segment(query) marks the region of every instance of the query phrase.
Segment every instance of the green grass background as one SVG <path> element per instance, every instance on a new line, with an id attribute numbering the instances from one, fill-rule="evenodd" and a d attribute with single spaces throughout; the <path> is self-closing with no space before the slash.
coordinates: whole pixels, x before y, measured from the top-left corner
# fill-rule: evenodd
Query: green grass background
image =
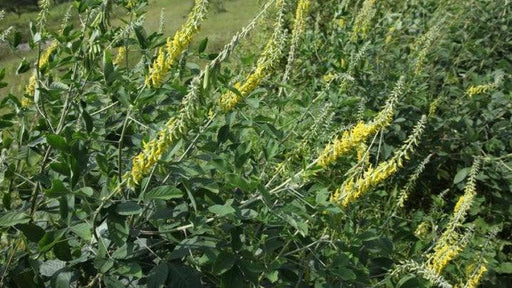
<path id="1" fill-rule="evenodd" d="M 232 36 L 249 22 L 259 10 L 261 0 L 224 0 L 220 10 L 218 5 L 212 4 L 206 20 L 202 25 L 201 31 L 195 39 L 195 44 L 208 36 L 208 52 L 217 52 L 230 40 Z M 148 32 L 158 31 L 160 24 L 160 16 L 163 8 L 165 18 L 164 35 L 172 35 L 185 21 L 194 1 L 190 0 L 149 0 L 144 26 Z M 16 75 L 16 69 L 23 57 L 32 62 L 36 56 L 37 51 L 11 51 L 4 46 L 0 46 L 0 68 L 6 68 L 6 76 L 4 81 L 10 84 L 6 88 L 0 89 L 0 98 L 9 92 L 15 94 L 23 90 L 30 75 L 30 71 L 20 75 Z M 7 13 L 5 18 L 0 23 L 0 32 L 12 25 L 20 33 L 25 41 L 30 37 L 29 28 L 29 23 L 37 18 L 38 12 L 29 12 L 19 15 L 12 13 Z M 57 31 L 59 28 L 70 3 L 64 3 L 50 8 L 47 25 L 50 31 Z M 115 12 L 114 24 L 122 25 L 120 19 L 126 17 L 126 11 L 120 9 Z M 246 46 L 251 46 L 250 40 Z"/>

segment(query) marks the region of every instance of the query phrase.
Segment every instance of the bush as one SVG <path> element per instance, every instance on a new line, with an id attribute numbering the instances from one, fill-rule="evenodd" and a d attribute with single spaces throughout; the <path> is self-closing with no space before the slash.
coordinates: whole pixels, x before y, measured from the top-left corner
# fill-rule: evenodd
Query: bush
<path id="1" fill-rule="evenodd" d="M 171 36 L 145 30 L 142 25 L 147 1 L 120 0 L 114 1 L 75 1 L 73 7 L 84 26 L 65 21 L 57 34 L 46 30 L 46 9 L 42 10 L 31 31 L 31 45 L 38 53 L 34 64 L 22 59 L 17 72 L 32 75 L 23 92 L 3 94 L 0 124 L 0 185 L 2 193 L 0 221 L 1 281 L 10 287 L 203 287 L 433 287 L 476 287 L 504 287 L 510 281 L 511 249 L 510 189 L 512 97 L 510 83 L 509 39 L 510 7 L 499 1 L 333 1 L 270 1 L 263 3 L 259 14 L 216 54 L 205 53 L 209 40 L 195 37 L 209 12 L 206 0 L 197 0 L 182 27 Z M 238 44 L 259 32 L 270 21 L 271 35 L 251 51 L 260 56 L 235 57 Z M 127 22 L 111 21 L 112 10 L 128 13 Z M 5 73 L 0 72 L 0 89 L 14 84 L 1 82 Z M 7 45 L 15 46 L 13 37 L 3 37 Z"/>

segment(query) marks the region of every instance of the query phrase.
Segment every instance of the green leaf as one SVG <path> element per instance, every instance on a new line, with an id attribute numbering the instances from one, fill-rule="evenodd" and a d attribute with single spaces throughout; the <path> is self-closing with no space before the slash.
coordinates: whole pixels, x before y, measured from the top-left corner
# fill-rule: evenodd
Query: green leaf
<path id="1" fill-rule="evenodd" d="M 53 148 L 63 152 L 68 152 L 69 150 L 69 148 L 64 137 L 54 134 L 50 134 L 46 136 L 47 143 Z"/>
<path id="2" fill-rule="evenodd" d="M 100 273 L 105 273 L 110 270 L 113 266 L 114 265 L 114 261 L 112 259 L 96 258 L 94 261 L 94 267 L 96 267 L 98 269 Z"/>
<path id="3" fill-rule="evenodd" d="M 245 100 L 245 101 L 248 105 L 249 106 L 254 109 L 258 109 L 260 105 L 259 104 L 259 99 L 255 98 L 248 98 L 246 99 Z"/>
<path id="4" fill-rule="evenodd" d="M 406 275 L 400 279 L 396 286 L 398 288 L 409 288 L 418 287 L 416 276 L 412 274 L 407 274 L 409 275 Z"/>
<path id="5" fill-rule="evenodd" d="M 220 288 L 224 288 L 239 287 L 244 287 L 246 286 L 245 282 L 245 278 L 238 266 L 233 266 L 230 270 L 222 275 Z"/>
<path id="6" fill-rule="evenodd" d="M 166 185 L 168 186 L 163 186 L 157 187 L 144 194 L 144 200 L 148 201 L 153 200 L 166 200 L 182 198 L 183 194 L 181 190 L 173 186 L 172 186 Z"/>
<path id="7" fill-rule="evenodd" d="M 61 260 L 56 259 L 54 260 L 48 260 L 42 263 L 41 264 L 39 268 L 39 273 L 43 276 L 49 277 L 53 276 L 56 272 L 66 267 L 66 262 Z"/>
<path id="8" fill-rule="evenodd" d="M 91 133 L 94 127 L 94 122 L 92 118 L 88 112 L 84 109 L 82 112 L 82 116 L 84 120 L 86 127 L 87 133 Z"/>
<path id="9" fill-rule="evenodd" d="M 46 193 L 47 196 L 53 198 L 57 198 L 61 196 L 67 195 L 67 194 L 71 193 L 64 185 L 62 181 L 58 179 L 54 179 L 52 182 L 52 186 L 51 189 L 47 190 Z"/>
<path id="10" fill-rule="evenodd" d="M 116 271 L 121 275 L 126 276 L 130 276 L 138 278 L 142 278 L 143 274 L 142 275 L 142 270 L 139 264 L 138 264 L 134 262 L 130 262 L 120 266 Z"/>
<path id="11" fill-rule="evenodd" d="M 453 182 L 454 184 L 458 184 L 459 183 L 465 179 L 469 173 L 471 169 L 472 168 L 464 168 L 460 170 L 459 170 L 455 176 Z"/>
<path id="12" fill-rule="evenodd" d="M 169 268 L 167 264 L 165 263 L 160 263 L 160 264 L 156 266 L 152 269 L 151 270 L 148 275 L 148 288 L 164 288 L 167 281 Z"/>
<path id="13" fill-rule="evenodd" d="M 115 78 L 115 72 L 110 53 L 108 50 L 104 50 L 103 57 L 103 72 L 105 81 L 107 85 L 111 85 L 113 82 Z"/>
<path id="14" fill-rule="evenodd" d="M 92 197 L 94 193 L 94 190 L 90 187 L 83 187 L 73 192 L 75 194 L 76 194 L 88 197 Z"/>
<path id="15" fill-rule="evenodd" d="M 141 48 L 144 49 L 148 48 L 147 35 L 143 27 L 138 25 L 133 28 L 137 39 Z"/>
<path id="16" fill-rule="evenodd" d="M 503 263 L 502 263 L 495 269 L 497 273 L 504 274 L 512 274 L 512 262 L 505 262 Z"/>
<path id="17" fill-rule="evenodd" d="M 190 267 L 182 265 L 171 265 L 170 270 L 170 282 L 168 287 L 179 288 L 195 288 L 202 287 L 199 274 L 196 270 Z"/>
<path id="18" fill-rule="evenodd" d="M 225 142 L 229 137 L 230 128 L 229 125 L 223 125 L 218 131 L 217 135 L 217 139 L 218 145 Z"/>
<path id="19" fill-rule="evenodd" d="M 27 223 L 29 224 L 24 224 L 20 226 L 20 229 L 30 242 L 37 242 L 42 239 L 45 233 L 45 230 L 39 226 L 33 223 Z"/>
<path id="20" fill-rule="evenodd" d="M 198 53 L 203 53 L 205 50 L 207 46 L 208 42 L 208 38 L 207 37 L 203 39 L 200 43 L 198 49 Z"/>
<path id="21" fill-rule="evenodd" d="M 0 218 L 0 227 L 10 227 L 19 224 L 24 224 L 29 222 L 30 218 L 27 214 L 18 212 L 19 211 L 12 211 L 14 212 L 10 212 L 3 214 Z"/>
<path id="22" fill-rule="evenodd" d="M 53 248 L 53 251 L 56 257 L 61 260 L 64 261 L 69 261 L 73 259 L 73 258 L 71 254 L 71 250 L 67 240 L 63 241 L 58 241 Z"/>
<path id="23" fill-rule="evenodd" d="M 11 121 L 4 120 L 0 120 L 0 129 L 2 129 L 10 127 L 14 125 L 15 124 Z"/>
<path id="24" fill-rule="evenodd" d="M 225 252 L 221 252 L 217 257 L 215 262 L 212 268 L 214 274 L 219 275 L 220 275 L 226 272 L 232 268 L 236 260 L 236 258 L 231 253 Z"/>
<path id="25" fill-rule="evenodd" d="M 68 288 L 72 286 L 71 284 L 71 280 L 73 276 L 73 272 L 69 271 L 62 271 L 58 273 L 54 279 L 52 279 L 52 287 L 59 288 Z"/>
<path id="26" fill-rule="evenodd" d="M 104 280 L 105 286 L 107 288 L 124 288 L 127 286 L 120 281 L 112 276 L 105 276 Z"/>
<path id="27" fill-rule="evenodd" d="M 126 220 L 125 217 L 116 216 L 115 214 L 111 214 L 107 219 L 107 224 L 110 237 L 110 238 L 115 244 L 119 246 L 123 246 L 125 244 L 128 237 L 129 231 L 128 225 Z"/>
<path id="28" fill-rule="evenodd" d="M 342 280 L 349 281 L 351 281 L 357 279 L 357 277 L 355 273 L 350 269 L 345 267 L 340 267 L 337 272 L 338 272 Z"/>
<path id="29" fill-rule="evenodd" d="M 231 205 L 233 201 L 233 199 L 229 199 L 224 205 L 214 205 L 208 208 L 209 211 L 217 215 L 217 216 L 222 217 L 227 215 L 234 214 L 236 211 Z"/>
<path id="30" fill-rule="evenodd" d="M 78 236 L 84 240 L 88 242 L 91 240 L 92 234 L 92 226 L 88 223 L 81 223 L 71 227 L 70 230 Z"/>
<path id="31" fill-rule="evenodd" d="M 30 65 L 28 61 L 27 62 L 25 58 L 23 58 L 22 61 L 18 67 L 16 71 L 16 75 L 17 73 L 18 75 L 26 72 L 30 69 Z"/>
<path id="32" fill-rule="evenodd" d="M 131 215 L 137 215 L 141 213 L 142 211 L 142 207 L 137 204 L 136 202 L 130 201 L 128 202 L 121 203 L 116 206 L 116 212 L 120 215 L 126 216 Z"/>

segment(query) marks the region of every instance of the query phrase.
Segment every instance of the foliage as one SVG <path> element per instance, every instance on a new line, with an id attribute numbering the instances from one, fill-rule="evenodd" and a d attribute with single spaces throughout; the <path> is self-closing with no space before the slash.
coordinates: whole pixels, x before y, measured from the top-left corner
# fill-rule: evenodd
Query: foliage
<path id="1" fill-rule="evenodd" d="M 47 9 L 42 9 L 30 26 L 30 44 L 38 56 L 33 63 L 22 59 L 16 73 L 33 75 L 20 95 L 3 92 L 14 83 L 3 82 L 6 70 L 0 70 L 1 105 L 8 108 L 0 117 L 0 235 L 0 282 L 8 287 L 342 287 L 476 287 L 506 287 L 512 275 L 512 222 L 510 218 L 512 149 L 512 98 L 510 76 L 511 5 L 506 1 L 471 0 L 467 1 L 263 0 L 258 14 L 215 54 L 207 53 L 208 41 L 195 34 L 211 11 L 204 0 L 197 0 L 182 28 L 170 34 L 144 29 L 148 1 L 140 0 L 74 0 L 70 10 L 80 21 L 64 21 L 58 31 L 48 30 Z M 241 44 L 266 32 L 262 26 L 269 21 L 275 22 L 267 44 L 253 45 L 249 54 L 238 54 Z M 145 81 L 160 63 L 167 69 L 158 70 L 158 86 Z M 123 23 L 112 22 L 113 12 L 127 14 Z M 13 48 L 17 46 L 15 37 L 2 37 L 2 41 Z M 195 37 L 197 45 L 188 46 Z"/>

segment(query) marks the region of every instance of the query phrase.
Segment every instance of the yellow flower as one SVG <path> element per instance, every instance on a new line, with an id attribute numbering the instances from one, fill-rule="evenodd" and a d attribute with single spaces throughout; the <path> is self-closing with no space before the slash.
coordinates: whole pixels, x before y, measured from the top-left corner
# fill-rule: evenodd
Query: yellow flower
<path id="1" fill-rule="evenodd" d="M 458 245 L 450 245 L 446 244 L 440 247 L 439 247 L 437 251 L 433 254 L 433 259 L 431 263 L 428 263 L 428 266 L 433 269 L 436 273 L 440 274 L 442 271 L 452 259 L 456 257 L 462 250 Z"/>
<path id="2" fill-rule="evenodd" d="M 132 159 L 132 167 L 129 179 L 130 184 L 138 184 L 142 179 L 159 160 L 163 154 L 179 137 L 178 132 L 182 133 L 183 128 L 179 121 L 172 117 L 167 123 L 164 129 L 159 132 L 157 138 L 143 144 L 143 148 L 141 152 Z"/>
<path id="3" fill-rule="evenodd" d="M 470 97 L 480 94 L 489 92 L 494 89 L 496 88 L 495 82 L 490 84 L 474 86 L 471 86 L 466 92 L 466 94 Z"/>
<path id="4" fill-rule="evenodd" d="M 325 147 L 324 150 L 317 159 L 319 165 L 325 168 L 333 163 L 342 156 L 346 154 L 354 148 L 359 146 L 370 136 L 374 134 L 380 129 L 389 125 L 392 119 L 393 109 L 384 109 L 375 120 L 369 123 L 359 122 L 350 130 L 344 132 L 341 138 L 337 138 Z"/>
<path id="5" fill-rule="evenodd" d="M 168 36 L 165 50 L 160 47 L 157 57 L 149 69 L 149 75 L 146 76 L 146 85 L 153 87 L 159 87 L 162 83 L 169 70 L 176 61 L 177 59 L 193 40 L 193 36 L 199 31 L 200 24 L 204 19 L 207 11 L 208 1 L 206 0 L 196 0 L 194 6 L 187 19 L 184 25 L 176 32 L 172 38 Z"/>
<path id="6" fill-rule="evenodd" d="M 423 238 L 429 233 L 430 229 L 429 223 L 427 222 L 421 222 L 416 229 L 414 233 L 415 236 L 421 239 L 422 238 Z"/>
<path id="7" fill-rule="evenodd" d="M 49 59 L 52 54 L 56 49 L 58 46 L 58 42 L 54 41 L 51 46 L 47 47 L 49 48 L 43 52 L 40 56 L 39 62 L 38 65 L 39 69 L 40 69 L 46 65 L 49 61 Z"/>
<path id="8" fill-rule="evenodd" d="M 115 59 L 114 58 L 113 64 L 118 65 L 118 66 L 123 64 L 125 62 L 126 58 L 127 51 L 125 46 L 124 45 L 119 48 L 119 49 Z"/>
<path id="9" fill-rule="evenodd" d="M 337 21 L 336 22 L 339 27 L 344 28 L 346 24 L 346 19 L 342 17 L 343 18 L 337 19 Z"/>
<path id="10" fill-rule="evenodd" d="M 32 97 L 34 95 L 37 82 L 35 71 L 32 76 L 31 76 L 27 85 L 25 88 L 25 93 Z"/>
<path id="11" fill-rule="evenodd" d="M 301 34 L 305 29 L 305 17 L 309 9 L 310 4 L 310 0 L 299 0 L 297 7 L 295 18 L 295 20 L 292 34 Z"/>
<path id="12" fill-rule="evenodd" d="M 447 227 L 439 239 L 434 247 L 434 253 L 429 264 L 433 269 L 440 273 L 444 268 L 465 246 L 467 242 L 467 237 L 461 238 L 460 234 L 455 229 L 462 224 L 465 219 L 466 213 L 470 208 L 474 198 L 476 195 L 476 177 L 480 168 L 481 160 L 480 158 L 475 158 L 470 173 L 468 182 L 465 187 L 464 195 L 460 197 L 454 208 L 454 210 Z"/>
<path id="13" fill-rule="evenodd" d="M 475 288 L 477 287 L 480 280 L 487 270 L 485 261 L 484 263 L 481 263 L 477 269 L 474 269 L 474 265 L 472 265 L 469 267 L 467 268 L 472 268 L 475 270 L 469 275 L 471 275 L 467 282 L 466 283 L 465 288 Z"/>
<path id="14" fill-rule="evenodd" d="M 323 81 L 328 83 L 335 79 L 338 76 L 336 76 L 331 73 L 327 73 L 329 74 L 326 74 L 322 77 Z"/>
<path id="15" fill-rule="evenodd" d="M 159 87 L 163 81 L 163 79 L 167 74 L 170 68 L 165 58 L 165 51 L 163 48 L 159 48 L 159 51 L 157 57 L 149 69 L 149 75 L 146 76 L 146 85 L 154 87 Z"/>
<path id="16" fill-rule="evenodd" d="M 365 39 L 367 35 L 370 28 L 371 21 L 375 15 L 376 11 L 375 4 L 376 0 L 366 0 L 363 4 L 354 21 L 354 25 L 350 39 L 353 42 L 357 41 L 358 38 Z"/>
<path id="17" fill-rule="evenodd" d="M 267 43 L 258 60 L 255 70 L 251 73 L 243 84 L 237 83 L 233 86 L 241 93 L 239 95 L 231 91 L 224 93 L 219 100 L 219 106 L 225 112 L 230 111 L 237 105 L 257 87 L 263 79 L 271 73 L 271 69 L 281 54 L 284 41 L 283 31 L 282 26 L 280 21 L 277 21 L 274 33 Z M 280 10 L 284 9 L 281 5 Z"/>
<path id="18" fill-rule="evenodd" d="M 426 118 L 424 115 L 416 126 L 411 134 L 399 150 L 397 150 L 392 158 L 386 161 L 379 163 L 376 168 L 369 166 L 360 178 L 354 179 L 356 175 L 352 175 L 342 184 L 340 189 L 334 193 L 337 196 L 330 199 L 334 203 L 339 203 L 344 207 L 356 200 L 372 187 L 373 187 L 379 184 L 395 173 L 397 170 L 403 166 L 403 158 L 408 159 L 408 155 L 413 151 L 413 145 L 416 145 L 424 129 Z"/>

